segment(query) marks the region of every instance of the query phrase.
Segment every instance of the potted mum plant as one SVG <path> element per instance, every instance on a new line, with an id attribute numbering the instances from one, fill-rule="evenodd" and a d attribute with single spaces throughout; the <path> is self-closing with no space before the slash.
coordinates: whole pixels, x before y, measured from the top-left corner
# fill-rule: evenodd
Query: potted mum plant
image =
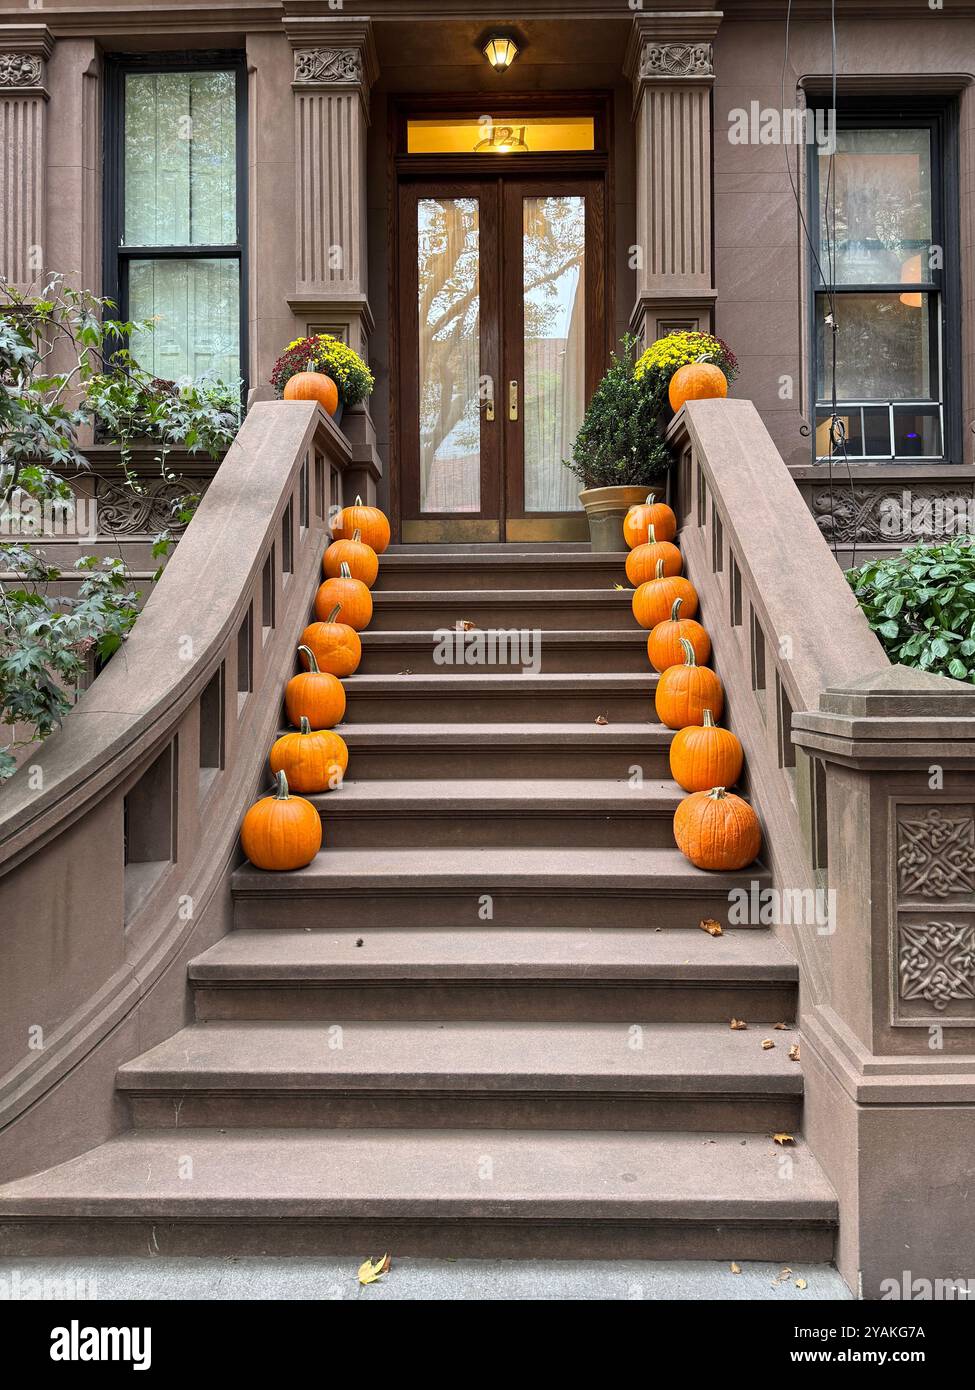
<path id="1" fill-rule="evenodd" d="M 693 364 L 708 364 L 722 371 L 728 386 L 738 377 L 739 368 L 736 356 L 724 340 L 707 333 L 684 331 L 677 331 L 657 340 L 648 347 L 635 363 L 634 375 L 638 380 L 651 379 L 655 388 L 661 388 L 663 392 L 665 423 L 672 417 L 670 383 L 680 369 Z"/>
<path id="2" fill-rule="evenodd" d="M 323 333 L 300 338 L 291 342 L 273 367 L 270 380 L 277 395 L 286 399 L 308 400 L 315 399 L 339 424 L 344 408 L 358 404 L 370 394 L 374 386 L 374 377 L 366 363 L 354 350 L 331 334 Z"/>

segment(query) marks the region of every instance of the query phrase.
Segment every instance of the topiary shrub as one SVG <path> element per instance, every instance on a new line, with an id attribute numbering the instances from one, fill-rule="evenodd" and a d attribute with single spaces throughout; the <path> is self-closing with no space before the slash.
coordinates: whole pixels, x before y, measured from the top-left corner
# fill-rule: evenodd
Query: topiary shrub
<path id="1" fill-rule="evenodd" d="M 622 341 L 620 351 L 612 355 L 611 364 L 593 394 L 573 446 L 573 458 L 564 462 L 587 488 L 649 485 L 665 476 L 671 464 L 671 455 L 662 437 L 661 421 L 666 409 L 666 384 L 650 374 L 638 379 L 634 372 L 634 357 L 637 340 L 627 335 Z"/>

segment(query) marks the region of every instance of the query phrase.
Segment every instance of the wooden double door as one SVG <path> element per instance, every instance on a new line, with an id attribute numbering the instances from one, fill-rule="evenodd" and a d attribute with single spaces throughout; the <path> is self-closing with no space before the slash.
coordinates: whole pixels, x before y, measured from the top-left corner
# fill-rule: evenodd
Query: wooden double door
<path id="1" fill-rule="evenodd" d="M 480 178 L 400 182 L 398 216 L 399 494 L 404 541 L 540 541 L 584 539 L 588 532 L 578 499 L 579 481 L 565 466 L 587 402 L 604 369 L 606 360 L 604 186 L 602 179 L 565 174 L 553 179 L 495 171 Z"/>

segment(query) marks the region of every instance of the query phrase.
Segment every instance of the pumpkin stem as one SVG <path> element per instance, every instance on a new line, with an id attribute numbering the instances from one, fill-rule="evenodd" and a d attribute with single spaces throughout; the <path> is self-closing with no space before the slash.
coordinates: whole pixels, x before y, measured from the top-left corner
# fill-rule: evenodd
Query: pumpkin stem
<path id="1" fill-rule="evenodd" d="M 276 777 L 277 787 L 274 796 L 275 800 L 289 799 L 289 789 L 286 775 L 283 769 L 278 772 Z"/>
<path id="2" fill-rule="evenodd" d="M 355 506 L 363 506 L 361 495 L 357 494 L 355 500 Z"/>
<path id="3" fill-rule="evenodd" d="M 713 714 L 710 708 L 705 708 L 703 712 L 703 727 L 710 728 L 715 727 L 713 716 Z"/>
<path id="4" fill-rule="evenodd" d="M 657 580 L 664 578 L 664 561 L 662 558 L 657 561 L 655 568 L 655 577 Z"/>
<path id="5" fill-rule="evenodd" d="M 337 617 L 341 610 L 342 604 L 336 604 L 330 612 L 326 620 L 327 623 L 332 623 L 336 621 Z"/>
<path id="6" fill-rule="evenodd" d="M 648 525 L 648 541 L 652 544 L 656 544 L 655 528 L 653 524 Z"/>
<path id="7" fill-rule="evenodd" d="M 302 735 L 309 734 L 312 732 L 309 719 L 305 716 L 302 716 L 300 722 L 300 732 Z"/>
<path id="8" fill-rule="evenodd" d="M 352 540 L 355 542 L 361 542 L 361 529 L 357 527 L 353 534 Z"/>
<path id="9" fill-rule="evenodd" d="M 696 666 L 696 660 L 693 647 L 688 639 L 681 637 L 679 639 L 684 655 L 684 665 L 689 666 Z"/>
<path id="10" fill-rule="evenodd" d="M 656 495 L 653 491 L 647 495 L 646 500 L 646 505 L 652 505 L 655 499 Z"/>
<path id="11" fill-rule="evenodd" d="M 707 798 L 715 800 L 724 799 L 727 795 L 726 789 L 723 787 L 717 787 L 710 789 L 707 793 Z"/>
<path id="12" fill-rule="evenodd" d="M 352 578 L 350 566 L 347 562 L 343 561 L 340 565 L 340 574 L 342 579 L 350 579 Z"/>
<path id="13" fill-rule="evenodd" d="M 298 652 L 304 654 L 308 660 L 310 673 L 320 674 L 320 670 L 314 653 L 312 649 L 306 645 L 303 644 L 298 646 Z"/>
<path id="14" fill-rule="evenodd" d="M 679 621 L 679 612 L 683 602 L 683 597 L 677 597 L 673 603 L 671 611 L 671 621 L 675 622 Z"/>

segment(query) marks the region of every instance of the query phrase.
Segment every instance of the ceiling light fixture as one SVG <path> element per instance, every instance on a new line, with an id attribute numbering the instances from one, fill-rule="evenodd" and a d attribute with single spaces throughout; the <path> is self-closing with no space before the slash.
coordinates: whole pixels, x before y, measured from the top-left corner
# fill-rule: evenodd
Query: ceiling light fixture
<path id="1" fill-rule="evenodd" d="M 514 40 L 506 36 L 493 36 L 487 41 L 482 50 L 490 65 L 498 72 L 503 72 L 511 65 L 518 53 L 518 48 Z"/>

